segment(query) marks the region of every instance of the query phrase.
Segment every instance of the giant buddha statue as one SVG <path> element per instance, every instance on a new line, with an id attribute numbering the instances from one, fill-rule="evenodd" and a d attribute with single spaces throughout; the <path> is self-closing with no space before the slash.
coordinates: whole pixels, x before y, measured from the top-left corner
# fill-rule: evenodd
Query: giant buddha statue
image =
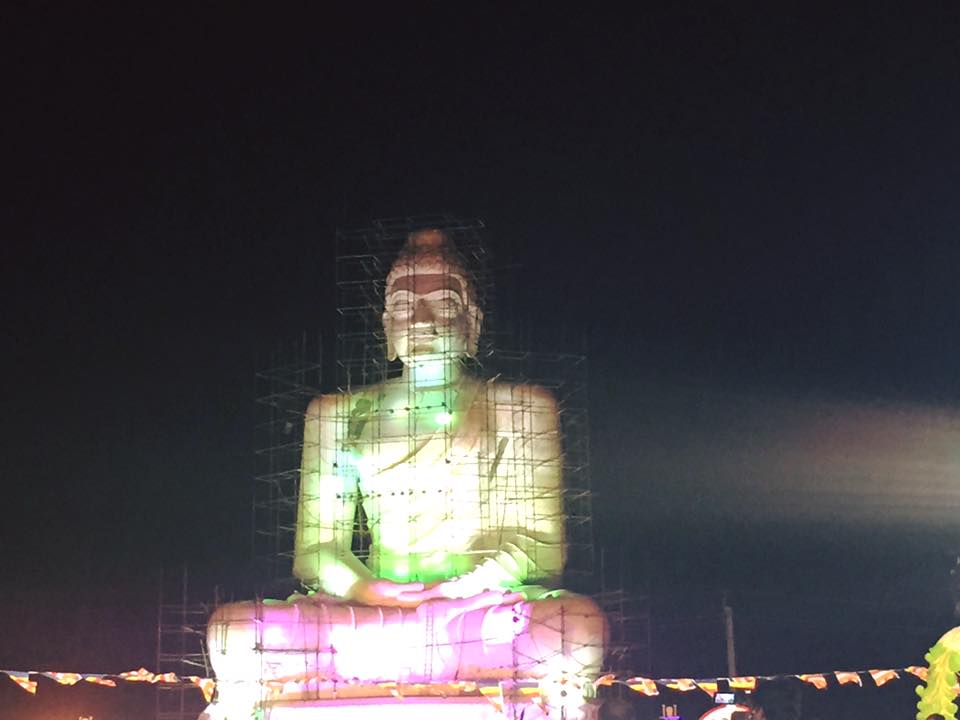
<path id="1" fill-rule="evenodd" d="M 383 319 L 388 357 L 402 361 L 401 377 L 313 399 L 306 412 L 293 571 L 306 590 L 283 602 L 269 600 L 222 605 L 208 623 L 210 657 L 218 679 L 218 698 L 206 711 L 210 718 L 245 719 L 260 710 L 273 719 L 324 707 L 324 717 L 360 717 L 347 712 L 359 702 L 398 706 L 396 687 L 416 687 L 431 700 L 410 717 L 425 717 L 431 710 L 448 718 L 460 690 L 484 683 L 539 683 L 541 702 L 525 709 L 525 717 L 577 718 L 591 712 L 582 695 L 602 667 L 605 618 L 591 599 L 556 589 L 564 567 L 565 550 L 561 446 L 557 405 L 549 391 L 537 386 L 480 379 L 466 369 L 463 359 L 476 353 L 483 317 L 471 280 L 451 241 L 438 229 L 412 233 L 386 278 Z M 462 717 L 493 717 L 486 702 L 483 711 L 457 706 Z M 369 544 L 361 554 L 356 543 L 358 524 Z M 378 707 L 376 716 L 400 717 L 399 711 Z"/>

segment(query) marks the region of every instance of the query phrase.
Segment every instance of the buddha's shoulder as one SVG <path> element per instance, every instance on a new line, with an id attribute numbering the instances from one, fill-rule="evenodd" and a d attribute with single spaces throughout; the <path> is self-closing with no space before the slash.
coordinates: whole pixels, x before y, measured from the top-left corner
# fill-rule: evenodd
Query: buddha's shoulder
<path id="1" fill-rule="evenodd" d="M 496 379 L 487 382 L 487 397 L 497 405 L 530 406 L 534 408 L 548 410 L 556 408 L 556 400 L 554 395 L 548 388 L 534 384 L 506 382 Z"/>

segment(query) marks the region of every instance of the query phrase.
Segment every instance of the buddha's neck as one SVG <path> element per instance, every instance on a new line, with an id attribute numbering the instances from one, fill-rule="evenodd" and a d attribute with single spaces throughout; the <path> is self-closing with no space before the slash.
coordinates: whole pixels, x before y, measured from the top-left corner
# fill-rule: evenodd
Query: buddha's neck
<path id="1" fill-rule="evenodd" d="M 403 379 L 411 384 L 414 389 L 421 390 L 437 389 L 454 385 L 460 381 L 463 375 L 463 371 L 459 361 L 451 361 L 444 359 L 438 360 L 426 360 L 415 362 L 405 366 L 403 372 Z"/>

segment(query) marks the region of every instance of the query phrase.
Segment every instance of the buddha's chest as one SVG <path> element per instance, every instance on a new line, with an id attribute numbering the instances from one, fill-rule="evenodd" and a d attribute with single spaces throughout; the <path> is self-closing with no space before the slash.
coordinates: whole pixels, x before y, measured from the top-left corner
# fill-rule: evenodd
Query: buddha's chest
<path id="1" fill-rule="evenodd" d="M 457 495 L 476 490 L 489 472 L 490 462 L 484 448 L 477 443 L 438 434 L 427 438 L 408 438 L 362 445 L 353 449 L 353 461 L 356 468 L 358 487 L 364 496 L 402 497 L 452 494 Z"/>
<path id="2" fill-rule="evenodd" d="M 452 502 L 482 500 L 492 484 L 500 483 L 516 464 L 515 457 L 524 446 L 522 432 L 518 432 L 516 410 L 512 404 L 493 403 L 485 392 L 473 392 L 471 403 L 451 403 L 449 413 L 435 403 L 426 407 L 405 405 L 388 393 L 377 402 L 369 402 L 363 412 L 352 412 L 349 424 L 341 426 L 342 447 L 355 471 L 358 489 L 367 498 L 405 498 L 405 502 L 434 502 L 430 498 L 446 498 Z"/>

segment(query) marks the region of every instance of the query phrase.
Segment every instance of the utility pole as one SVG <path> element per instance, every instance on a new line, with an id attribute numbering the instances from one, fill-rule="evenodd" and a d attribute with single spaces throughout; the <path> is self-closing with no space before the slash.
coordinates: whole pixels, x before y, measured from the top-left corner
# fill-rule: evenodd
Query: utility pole
<path id="1" fill-rule="evenodd" d="M 733 621 L 733 612 L 727 601 L 727 593 L 723 592 L 722 605 L 726 646 L 726 655 L 727 677 L 737 677 Z"/>

